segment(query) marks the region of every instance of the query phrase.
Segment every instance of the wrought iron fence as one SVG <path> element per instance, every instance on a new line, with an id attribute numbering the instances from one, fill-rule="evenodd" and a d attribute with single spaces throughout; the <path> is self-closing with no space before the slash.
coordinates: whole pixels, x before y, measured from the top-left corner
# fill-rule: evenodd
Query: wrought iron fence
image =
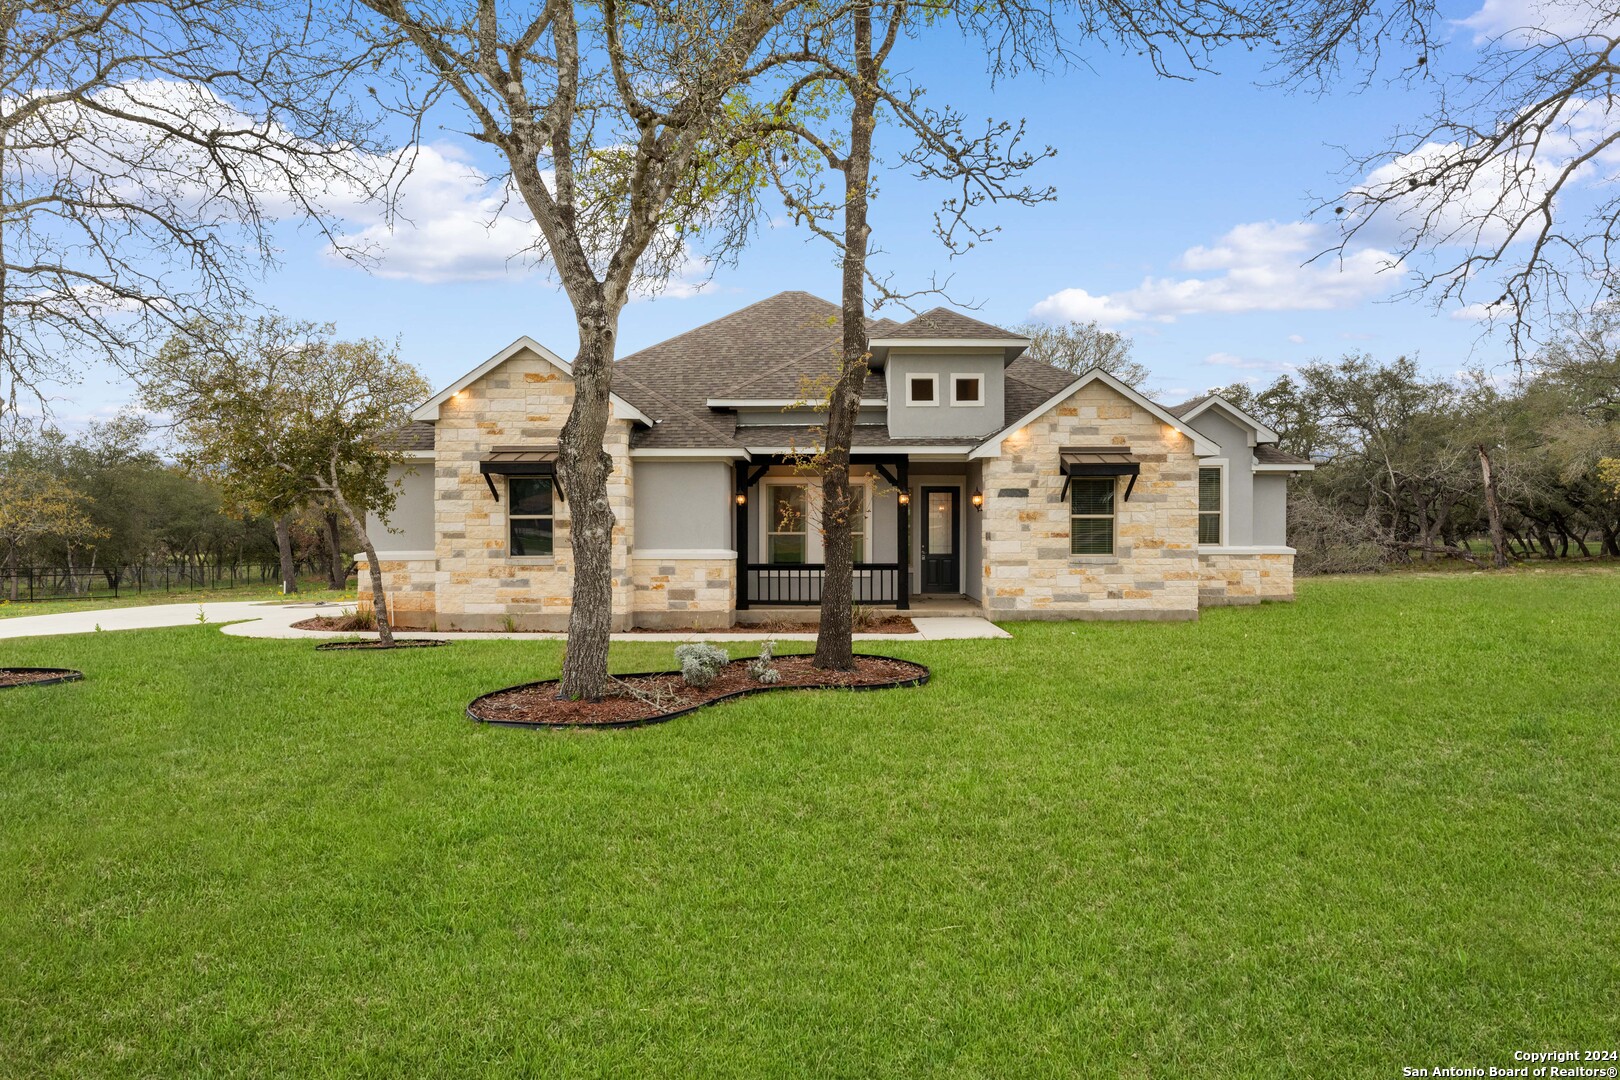
<path id="1" fill-rule="evenodd" d="M 273 563 L 238 564 L 177 563 L 94 568 L 42 567 L 0 568 L 0 599 L 18 603 L 48 600 L 103 599 L 133 594 L 204 591 L 270 583 L 279 580 L 279 567 Z"/>

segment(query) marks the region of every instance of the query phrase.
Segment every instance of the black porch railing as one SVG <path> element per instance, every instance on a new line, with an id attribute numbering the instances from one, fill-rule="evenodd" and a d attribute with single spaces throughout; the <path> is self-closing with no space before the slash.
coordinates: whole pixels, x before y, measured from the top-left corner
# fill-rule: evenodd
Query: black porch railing
<path id="1" fill-rule="evenodd" d="M 744 565 L 742 596 L 744 604 L 795 606 L 812 606 L 821 603 L 821 586 L 825 569 L 824 564 L 749 564 Z M 898 563 L 855 563 L 852 576 L 852 601 L 858 604 L 907 606 L 902 588 L 902 566 Z"/>

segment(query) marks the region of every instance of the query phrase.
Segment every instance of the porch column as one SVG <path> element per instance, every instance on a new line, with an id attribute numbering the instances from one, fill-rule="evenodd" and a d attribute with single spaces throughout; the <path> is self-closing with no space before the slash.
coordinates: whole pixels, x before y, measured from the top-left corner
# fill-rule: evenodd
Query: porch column
<path id="1" fill-rule="evenodd" d="M 749 542 L 748 529 L 748 508 L 746 502 L 739 504 L 734 497 L 735 520 L 734 539 L 736 550 L 736 591 L 735 608 L 741 610 L 748 609 L 747 568 Z M 735 479 L 735 494 L 748 496 L 748 465 L 746 461 L 740 460 L 734 463 Z"/>
<path id="2" fill-rule="evenodd" d="M 897 606 L 899 610 L 908 610 L 910 591 L 910 531 L 911 509 L 910 505 L 897 505 L 898 517 L 898 538 L 900 570 L 899 577 L 900 586 Z M 897 473 L 900 490 L 909 498 L 909 456 L 902 456 L 897 464 Z"/>

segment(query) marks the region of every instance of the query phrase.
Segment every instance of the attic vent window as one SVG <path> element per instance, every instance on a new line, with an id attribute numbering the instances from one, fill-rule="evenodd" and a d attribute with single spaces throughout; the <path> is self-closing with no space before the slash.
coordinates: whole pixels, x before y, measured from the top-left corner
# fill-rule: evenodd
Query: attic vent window
<path id="1" fill-rule="evenodd" d="M 982 378 L 978 374 L 966 375 L 952 375 L 952 404 L 956 406 L 979 406 L 983 405 Z"/>
<path id="2" fill-rule="evenodd" d="M 927 375 L 914 374 L 907 377 L 907 403 L 913 406 L 934 406 L 938 404 L 937 377 L 931 374 Z"/>

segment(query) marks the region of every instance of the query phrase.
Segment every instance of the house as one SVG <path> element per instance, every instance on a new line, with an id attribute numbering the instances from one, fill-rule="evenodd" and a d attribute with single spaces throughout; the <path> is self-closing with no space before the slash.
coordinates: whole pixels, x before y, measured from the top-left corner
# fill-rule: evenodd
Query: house
<path id="1" fill-rule="evenodd" d="M 1163 407 L 1098 369 L 1076 375 L 1024 357 L 1027 339 L 953 311 L 939 308 L 903 322 L 870 322 L 871 356 L 853 450 L 857 495 L 855 596 L 858 603 L 908 610 L 944 597 L 998 619 L 1193 619 L 1202 606 L 1292 598 L 1292 553 L 1285 540 L 1287 480 L 1312 465 L 1277 449 L 1278 434 L 1217 395 Z M 820 416 L 807 402 L 823 398 L 840 349 L 839 310 L 801 291 L 771 297 L 616 362 L 607 447 L 614 463 L 608 492 L 617 522 L 612 541 L 614 627 L 717 627 L 819 602 L 822 544 L 815 521 L 820 479 L 795 467 L 818 443 Z M 408 463 L 395 471 L 401 495 L 388 523 L 373 533 L 399 625 L 448 629 L 564 629 L 571 600 L 568 494 L 555 476 L 556 441 L 571 404 L 570 366 L 541 343 L 524 337 L 462 376 L 419 408 L 399 438 Z"/>

